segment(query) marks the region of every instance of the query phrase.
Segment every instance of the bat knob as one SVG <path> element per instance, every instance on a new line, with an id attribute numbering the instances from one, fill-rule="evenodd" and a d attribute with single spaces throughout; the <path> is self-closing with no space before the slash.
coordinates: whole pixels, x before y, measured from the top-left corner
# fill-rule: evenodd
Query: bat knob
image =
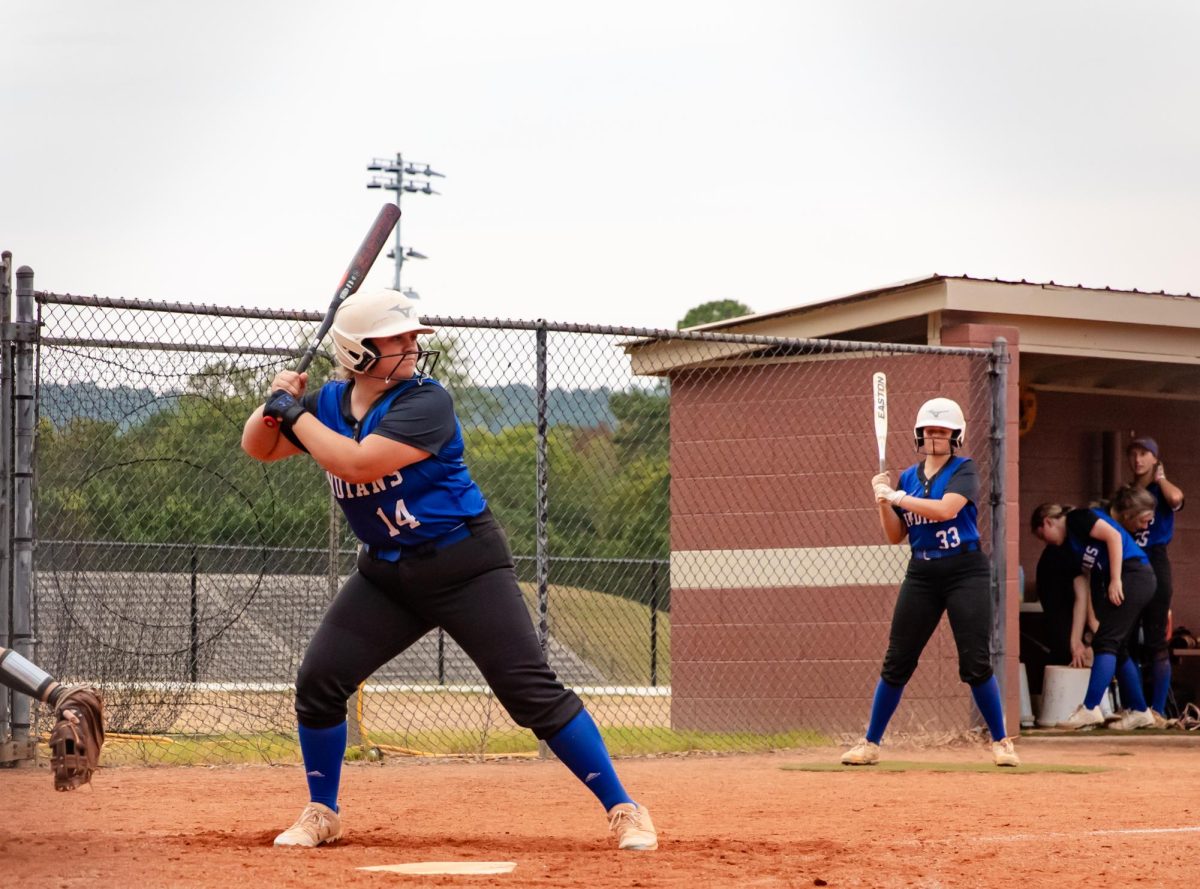
<path id="1" fill-rule="evenodd" d="M 278 425 L 276 418 L 269 416 L 263 416 L 263 421 L 264 425 L 271 429 L 275 429 Z"/>

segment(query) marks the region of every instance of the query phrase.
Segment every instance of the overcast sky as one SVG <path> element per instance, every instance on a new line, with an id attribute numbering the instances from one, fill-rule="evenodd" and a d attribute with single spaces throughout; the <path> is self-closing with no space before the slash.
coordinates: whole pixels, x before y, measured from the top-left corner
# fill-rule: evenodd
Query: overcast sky
<path id="1" fill-rule="evenodd" d="M 1195 56 L 1200 8 L 1193 0 L 974 3 L 958 0 L 781 2 L 467 2 L 214 0 L 204 3 L 4 0 L 0 8 L 0 247 L 36 270 L 39 290 L 230 305 L 323 310 L 386 192 L 366 190 L 368 160 L 401 152 L 446 174 L 437 196 L 405 195 L 402 239 L 430 259 L 405 264 L 403 284 L 419 291 L 427 314 L 671 327 L 697 303 L 730 297 L 766 312 L 934 272 L 1200 293 L 1196 216 L 1200 198 L 1200 72 Z M 366 286 L 391 286 L 392 264 L 382 255 Z"/>

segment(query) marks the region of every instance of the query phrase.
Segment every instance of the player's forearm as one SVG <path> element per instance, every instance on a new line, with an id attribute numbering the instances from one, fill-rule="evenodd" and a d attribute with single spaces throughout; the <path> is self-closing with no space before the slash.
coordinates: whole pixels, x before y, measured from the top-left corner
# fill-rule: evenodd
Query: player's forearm
<path id="1" fill-rule="evenodd" d="M 890 544 L 898 544 L 904 539 L 906 531 L 902 522 L 890 503 L 884 502 L 879 504 L 879 510 L 881 526 L 884 532 L 885 538 Z"/>
<path id="2" fill-rule="evenodd" d="M 1182 505 L 1184 499 L 1184 495 L 1181 489 L 1176 485 L 1165 478 L 1158 479 L 1159 486 L 1164 498 L 1173 511 L 1179 509 Z"/>
<path id="3" fill-rule="evenodd" d="M 262 462 L 272 462 L 293 455 L 299 451 L 281 435 L 278 427 L 268 427 L 263 420 L 263 410 L 260 405 L 250 416 L 244 425 L 240 447 L 251 457 Z"/>
<path id="4" fill-rule="evenodd" d="M 1082 640 L 1082 639 L 1090 603 L 1089 586 L 1089 579 L 1082 574 L 1074 578 L 1073 583 L 1074 599 L 1072 614 L 1071 641 Z"/>
<path id="5" fill-rule="evenodd" d="M 905 510 L 915 513 L 933 521 L 947 521 L 956 517 L 961 509 L 961 504 L 954 502 L 949 502 L 945 499 L 937 500 L 916 497 L 909 495 L 903 498 L 898 505 Z"/>
<path id="6" fill-rule="evenodd" d="M 298 418 L 291 428 L 294 435 L 303 443 L 309 454 L 322 468 L 339 478 L 352 483 L 363 483 L 371 481 L 378 477 L 379 473 L 372 475 L 365 463 L 362 443 L 339 433 L 324 424 L 311 413 L 305 413 Z"/>
<path id="7" fill-rule="evenodd" d="M 44 702 L 52 691 L 58 684 L 50 675 L 14 650 L 0 646 L 0 684 L 31 697 Z"/>
<path id="8" fill-rule="evenodd" d="M 1115 533 L 1107 539 L 1107 549 L 1110 561 L 1110 570 L 1114 576 L 1120 577 L 1123 560 L 1123 545 L 1120 536 Z"/>

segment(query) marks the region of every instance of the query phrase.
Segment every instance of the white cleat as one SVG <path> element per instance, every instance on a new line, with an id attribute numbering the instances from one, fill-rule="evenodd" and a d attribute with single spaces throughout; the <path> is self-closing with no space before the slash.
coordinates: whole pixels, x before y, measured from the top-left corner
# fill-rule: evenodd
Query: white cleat
<path id="1" fill-rule="evenodd" d="M 1107 723 L 1106 728 L 1125 731 L 1157 727 L 1155 717 L 1151 710 L 1126 710 L 1119 719 Z"/>
<path id="2" fill-rule="evenodd" d="M 1089 709 L 1081 703 L 1068 718 L 1058 723 L 1055 727 L 1062 730 L 1075 730 L 1103 725 L 1105 721 L 1101 708 L 1097 706 Z"/>
<path id="3" fill-rule="evenodd" d="M 342 830 L 339 813 L 320 803 L 310 802 L 305 808 L 295 823 L 288 829 L 277 836 L 274 841 L 274 846 L 304 847 L 311 848 L 328 843 L 334 843 L 342 837 Z"/>
<path id="4" fill-rule="evenodd" d="M 651 851 L 658 848 L 657 834 L 647 809 L 631 803 L 624 803 L 613 806 L 608 812 L 610 831 L 615 832 L 618 842 L 618 848 L 622 850 Z"/>
<path id="5" fill-rule="evenodd" d="M 845 765 L 873 765 L 879 762 L 881 746 L 865 738 L 841 756 L 841 763 Z"/>
<path id="6" fill-rule="evenodd" d="M 1020 765 L 1020 760 L 1018 755 L 1015 750 L 1014 743 L 1010 737 L 1006 737 L 998 741 L 992 742 L 992 752 L 995 766 L 1004 767 L 1015 767 Z"/>

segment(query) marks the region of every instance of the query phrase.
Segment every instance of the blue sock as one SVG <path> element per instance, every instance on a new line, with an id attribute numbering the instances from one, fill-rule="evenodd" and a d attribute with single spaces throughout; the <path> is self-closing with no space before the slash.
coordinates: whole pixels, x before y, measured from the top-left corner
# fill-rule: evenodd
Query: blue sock
<path id="1" fill-rule="evenodd" d="M 330 728 L 315 729 L 300 725 L 298 731 L 311 801 L 323 804 L 338 812 L 337 800 L 340 781 L 340 774 L 347 743 L 347 723 L 343 722 Z"/>
<path id="2" fill-rule="evenodd" d="M 1152 699 L 1153 708 L 1161 715 L 1165 715 L 1165 710 L 1171 683 L 1172 671 L 1169 657 L 1164 657 L 1153 660 L 1152 675 L 1153 680 L 1152 693 Z"/>
<path id="3" fill-rule="evenodd" d="M 617 804 L 634 802 L 625 790 L 616 774 L 608 751 L 597 727 L 587 711 L 583 709 L 569 722 L 546 742 L 553 752 L 586 787 L 596 796 L 607 811 Z"/>
<path id="4" fill-rule="evenodd" d="M 1115 653 L 1104 652 L 1095 655 L 1088 686 L 1083 703 L 1086 708 L 1093 709 L 1099 705 L 1115 674 L 1117 657 Z"/>
<path id="5" fill-rule="evenodd" d="M 869 725 L 866 734 L 867 740 L 876 744 L 880 742 L 889 722 L 899 703 L 904 689 L 904 685 L 896 686 L 891 684 L 880 678 L 876 688 L 872 706 Z"/>
<path id="6" fill-rule="evenodd" d="M 1123 701 L 1128 709 L 1143 711 L 1147 709 L 1147 704 L 1145 700 L 1141 674 L 1137 664 L 1131 657 L 1127 656 L 1117 664 L 1117 674 L 1119 687 Z"/>
<path id="7" fill-rule="evenodd" d="M 972 695 L 987 725 L 993 741 L 999 741 L 1006 737 L 1006 730 L 999 687 L 994 675 L 985 682 L 971 688 Z"/>

